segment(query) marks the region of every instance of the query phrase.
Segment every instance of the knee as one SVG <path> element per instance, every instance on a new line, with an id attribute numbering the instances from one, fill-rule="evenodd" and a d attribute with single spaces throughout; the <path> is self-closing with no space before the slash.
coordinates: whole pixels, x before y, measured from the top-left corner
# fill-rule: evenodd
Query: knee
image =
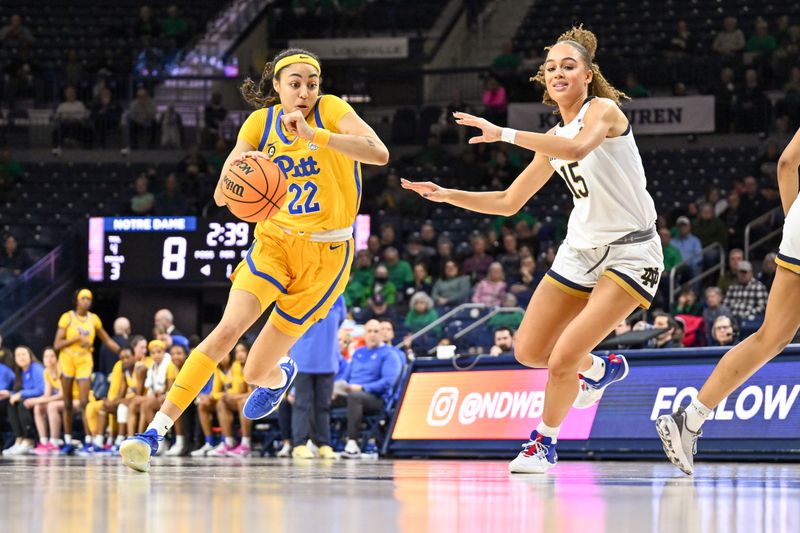
<path id="1" fill-rule="evenodd" d="M 578 366 L 574 358 L 565 356 L 554 351 L 549 360 L 548 369 L 548 373 L 549 379 L 562 380 L 573 378 L 577 380 Z"/>
<path id="2" fill-rule="evenodd" d="M 219 359 L 226 356 L 235 343 L 240 337 L 242 332 L 240 327 L 236 324 L 228 322 L 220 322 L 206 341 L 213 343 L 212 353 L 206 354 L 215 359 L 221 353 Z"/>
<path id="3" fill-rule="evenodd" d="M 243 369 L 243 376 L 246 383 L 256 383 L 259 377 L 258 373 L 255 369 L 255 365 L 246 363 Z"/>
<path id="4" fill-rule="evenodd" d="M 544 368 L 548 366 L 548 361 L 550 353 L 541 346 L 531 334 L 527 333 L 523 330 L 517 332 L 515 339 L 514 352 L 516 360 L 523 365 L 534 368 Z"/>

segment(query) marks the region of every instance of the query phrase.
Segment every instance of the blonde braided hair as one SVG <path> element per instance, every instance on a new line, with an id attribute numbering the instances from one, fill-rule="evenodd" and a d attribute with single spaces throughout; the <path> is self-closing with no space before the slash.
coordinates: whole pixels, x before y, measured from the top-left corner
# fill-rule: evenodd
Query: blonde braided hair
<path id="1" fill-rule="evenodd" d="M 611 85 L 602 74 L 598 65 L 593 62 L 597 47 L 597 39 L 594 33 L 584 28 L 582 23 L 579 27 L 574 27 L 560 35 L 555 44 L 545 48 L 545 52 L 549 51 L 555 45 L 565 43 L 570 45 L 577 50 L 583 61 L 593 74 L 588 90 L 590 96 L 609 98 L 619 106 L 622 99 L 631 100 L 628 96 Z M 536 74 L 529 79 L 540 84 L 545 88 L 543 99 L 543 103 L 553 106 L 558 106 L 548 93 L 545 81 L 545 68 L 543 63 Z"/>

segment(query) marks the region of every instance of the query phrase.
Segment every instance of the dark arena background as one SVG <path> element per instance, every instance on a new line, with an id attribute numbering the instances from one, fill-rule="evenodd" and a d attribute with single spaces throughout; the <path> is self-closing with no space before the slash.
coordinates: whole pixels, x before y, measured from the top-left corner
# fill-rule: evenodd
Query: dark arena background
<path id="1" fill-rule="evenodd" d="M 800 344 L 793 344 L 717 406 L 699 441 L 694 476 L 685 476 L 665 458 L 654 420 L 691 401 L 722 355 L 761 327 L 784 222 L 777 180 L 779 158 L 800 124 L 800 3 L 786 0 L 650 0 L 611 2 L 574 0 L 204 0 L 88 2 L 3 0 L 0 4 L 0 444 L 0 532 L 255 531 L 800 532 Z M 233 354 L 166 437 L 147 474 L 124 468 L 117 452 L 121 439 L 116 406 L 98 429 L 95 419 L 110 397 L 117 354 L 93 334 L 89 406 L 74 409 L 72 445 L 64 441 L 59 373 L 63 370 L 52 348 L 61 319 L 89 289 L 92 310 L 110 336 L 142 365 L 151 339 L 161 339 L 177 366 L 220 322 L 236 265 L 249 258 L 255 227 L 214 204 L 213 192 L 250 108 L 238 90 L 247 77 L 259 82 L 266 62 L 289 47 L 310 50 L 322 61 L 321 92 L 340 96 L 369 124 L 391 153 L 387 166 L 364 165 L 356 179 L 361 200 L 344 298 L 347 316 L 337 329 L 340 372 L 370 340 L 369 321 L 382 321 L 379 339 L 401 360 L 399 374 L 355 417 L 345 373 L 335 376 L 328 443 L 291 429 L 304 402 L 293 389 L 277 412 L 245 428 L 235 403 L 227 409 Z M 542 100 L 543 88 L 531 81 L 559 34 L 581 23 L 598 37 L 596 60 L 608 81 L 631 98 L 621 106 L 633 129 L 657 215 L 665 267 L 652 305 L 619 324 L 593 353 L 624 353 L 631 373 L 590 409 L 570 411 L 558 437 L 559 465 L 547 474 L 510 474 L 507 467 L 541 419 L 548 369 L 528 369 L 514 359 L 514 337 L 526 310 L 534 318 L 543 309 L 529 303 L 564 240 L 576 185 L 556 174 L 516 215 L 486 215 L 426 200 L 401 186 L 401 178 L 471 191 L 505 190 L 532 160 L 534 153 L 505 142 L 468 144 L 476 130 L 457 125 L 451 113 L 461 110 L 517 130 L 546 132 L 561 120 Z M 41 362 L 46 392 L 28 393 L 31 369 Z M 242 337 L 243 356 L 264 326 L 270 309 Z"/>

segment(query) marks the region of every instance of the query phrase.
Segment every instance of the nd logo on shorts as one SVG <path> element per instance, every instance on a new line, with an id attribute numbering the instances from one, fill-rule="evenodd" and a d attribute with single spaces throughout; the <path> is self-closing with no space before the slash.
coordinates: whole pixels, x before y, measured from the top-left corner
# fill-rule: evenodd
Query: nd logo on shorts
<path id="1" fill-rule="evenodd" d="M 654 287 L 658 284 L 659 280 L 659 269 L 656 267 L 646 267 L 641 277 L 642 284 L 645 286 Z"/>

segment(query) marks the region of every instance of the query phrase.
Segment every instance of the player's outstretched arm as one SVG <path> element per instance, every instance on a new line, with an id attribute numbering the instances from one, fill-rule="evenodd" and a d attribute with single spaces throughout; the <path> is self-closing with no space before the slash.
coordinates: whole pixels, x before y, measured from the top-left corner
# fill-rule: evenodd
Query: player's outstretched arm
<path id="1" fill-rule="evenodd" d="M 793 203 L 798 198 L 799 178 L 798 168 L 800 165 L 800 128 L 785 149 L 779 160 L 777 171 L 777 175 L 782 205 L 784 210 L 784 214 L 787 214 Z"/>
<path id="2" fill-rule="evenodd" d="M 549 179 L 554 173 L 546 155 L 538 152 L 533 160 L 508 188 L 502 191 L 476 192 L 443 188 L 431 182 L 412 182 L 405 179 L 400 180 L 403 188 L 416 192 L 425 198 L 435 202 L 445 202 L 469 210 L 486 214 L 510 216 L 519 211 L 522 207 Z"/>
<path id="3" fill-rule="evenodd" d="M 495 142 L 502 140 L 536 152 L 567 161 L 579 161 L 598 146 L 615 128 L 623 130 L 627 127 L 627 120 L 617 106 L 611 102 L 603 99 L 599 99 L 591 105 L 584 118 L 584 126 L 574 139 L 533 132 L 509 130 L 513 135 L 509 138 L 503 138 L 503 128 L 491 123 L 485 119 L 461 112 L 453 113 L 457 124 L 481 129 L 481 135 L 470 138 L 468 143 Z"/>

